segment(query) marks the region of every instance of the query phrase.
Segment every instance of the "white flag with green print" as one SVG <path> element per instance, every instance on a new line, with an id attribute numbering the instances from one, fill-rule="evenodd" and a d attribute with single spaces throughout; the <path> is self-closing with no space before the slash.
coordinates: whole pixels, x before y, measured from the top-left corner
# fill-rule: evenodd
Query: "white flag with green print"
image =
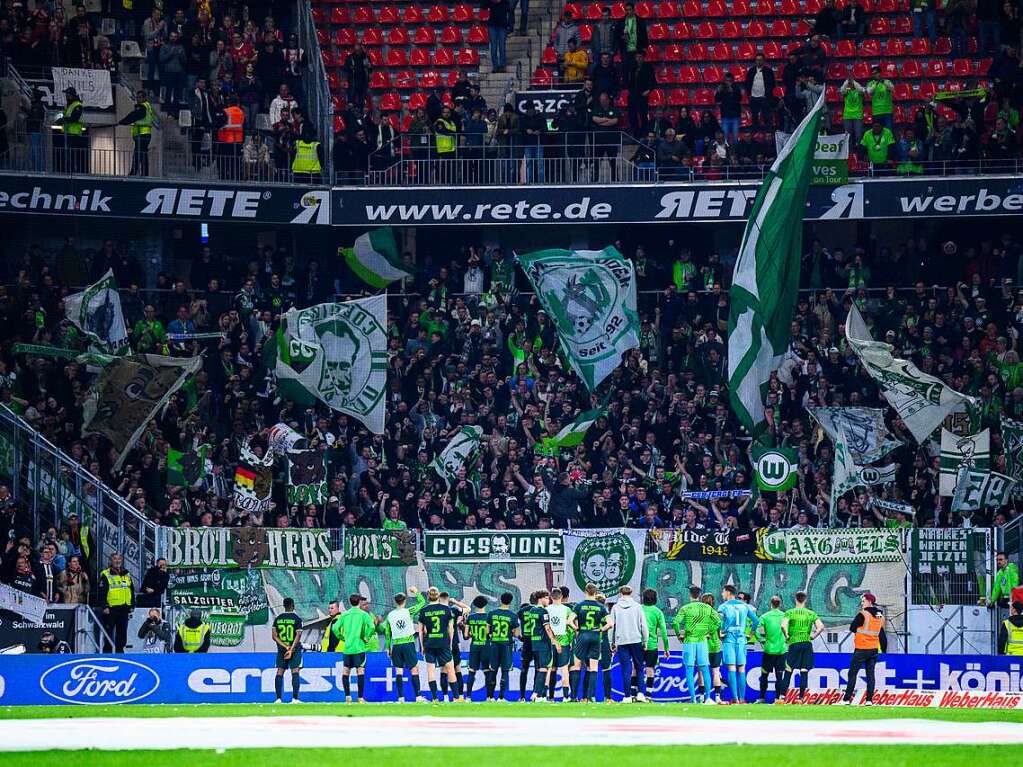
<path id="1" fill-rule="evenodd" d="M 763 399 L 770 374 L 778 368 L 790 344 L 790 325 L 797 298 L 802 250 L 802 220 L 811 179 L 818 129 L 825 109 L 823 92 L 817 102 L 782 148 L 760 187 L 745 229 L 734 269 L 731 289 L 728 346 L 728 365 L 730 400 L 736 416 L 752 436 L 757 437 L 766 430 Z"/>
<path id="2" fill-rule="evenodd" d="M 453 436 L 449 443 L 430 465 L 445 482 L 449 489 L 457 480 L 458 471 L 463 468 L 468 472 L 479 453 L 483 435 L 483 429 L 478 426 L 464 426 Z"/>
<path id="3" fill-rule="evenodd" d="M 117 353 L 122 350 L 127 352 L 127 331 L 113 270 L 108 270 L 100 280 L 83 291 L 67 296 L 64 300 L 67 319 L 84 332 L 91 342 L 90 350 L 108 353 Z"/>
<path id="4" fill-rule="evenodd" d="M 386 327 L 386 296 L 382 295 L 350 302 L 321 304 L 303 309 L 291 309 L 285 315 L 283 332 L 279 335 L 275 370 L 281 395 L 298 400 L 289 394 L 290 389 L 313 396 L 337 411 L 352 415 L 360 420 L 374 433 L 383 433 L 385 420 L 385 397 L 388 362 Z"/>
<path id="5" fill-rule="evenodd" d="M 358 237 L 352 247 L 340 249 L 349 268 L 360 278 L 374 288 L 383 289 L 391 282 L 410 276 L 400 259 L 392 230 L 388 228 L 372 230 Z"/>
<path id="6" fill-rule="evenodd" d="M 567 448 L 574 447 L 582 443 L 588 430 L 596 420 L 605 414 L 606 410 L 598 408 L 590 411 L 583 412 L 574 421 L 563 428 L 554 436 L 553 440 L 559 448 Z"/>
<path id="7" fill-rule="evenodd" d="M 637 312 L 636 282 L 634 265 L 612 246 L 599 251 L 573 251 L 552 249 L 516 257 L 518 262 L 534 287 L 541 304 L 554 321 L 563 350 L 572 368 L 592 392 L 618 366 L 624 353 L 639 346 L 639 322 Z"/>

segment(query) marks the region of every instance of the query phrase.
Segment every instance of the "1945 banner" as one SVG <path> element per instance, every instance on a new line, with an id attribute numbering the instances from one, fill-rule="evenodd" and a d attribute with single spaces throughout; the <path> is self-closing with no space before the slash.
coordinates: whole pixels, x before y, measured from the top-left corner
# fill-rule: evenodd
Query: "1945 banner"
<path id="1" fill-rule="evenodd" d="M 670 530 L 651 530 L 649 536 L 660 556 L 669 560 L 750 562 L 783 561 L 785 556 L 785 533 L 765 530 L 749 531 L 727 530 L 723 531 L 689 530 L 682 528 Z"/>
<path id="2" fill-rule="evenodd" d="M 284 528 L 280 529 L 248 527 L 239 528 L 164 528 L 166 557 L 169 568 L 249 568 L 327 569 L 334 564 L 329 530 Z"/>
<path id="3" fill-rule="evenodd" d="M 564 550 L 562 533 L 557 530 L 498 531 L 487 531 L 435 532 L 428 531 L 424 533 L 424 553 L 427 561 L 485 562 L 495 560 L 529 562 L 562 562 Z"/>

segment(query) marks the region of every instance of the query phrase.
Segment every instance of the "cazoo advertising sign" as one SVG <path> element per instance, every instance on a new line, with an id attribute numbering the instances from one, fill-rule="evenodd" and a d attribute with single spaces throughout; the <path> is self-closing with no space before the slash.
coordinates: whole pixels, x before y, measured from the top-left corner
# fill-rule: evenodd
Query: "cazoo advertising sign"
<path id="1" fill-rule="evenodd" d="M 24 655 L 7 657 L 0 669 L 0 705 L 81 705 L 151 703 L 268 703 L 274 700 L 275 657 L 273 653 L 225 653 L 194 655 L 140 655 L 138 661 L 121 656 L 74 656 Z M 971 708 L 1023 708 L 1020 677 L 1023 664 L 1008 657 L 912 655 L 886 654 L 876 667 L 879 700 L 884 705 Z M 301 697 L 308 702 L 339 702 L 342 698 L 343 664 L 339 653 L 307 653 L 301 673 Z M 836 704 L 847 677 L 849 654 L 817 653 L 817 667 L 809 674 L 809 689 L 815 703 Z M 671 704 L 689 699 L 681 658 L 676 655 L 662 661 L 649 691 L 654 701 Z M 373 703 L 398 699 L 393 670 L 385 652 L 369 653 L 366 668 L 366 700 Z M 751 652 L 747 666 L 748 698 L 754 700 L 760 672 L 760 652 Z M 622 687 L 616 663 L 613 669 L 613 698 L 620 699 Z M 509 697 L 517 700 L 519 675 L 512 674 Z M 474 698 L 482 700 L 486 691 L 478 684 Z"/>

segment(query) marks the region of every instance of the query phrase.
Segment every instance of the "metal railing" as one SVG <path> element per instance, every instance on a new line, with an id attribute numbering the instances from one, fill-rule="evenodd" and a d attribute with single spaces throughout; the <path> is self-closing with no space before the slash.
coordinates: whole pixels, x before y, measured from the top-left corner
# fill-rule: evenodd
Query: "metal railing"
<path id="1" fill-rule="evenodd" d="M 27 506 L 32 518 L 33 541 L 38 541 L 42 532 L 52 527 L 59 531 L 66 526 L 70 515 L 76 514 L 83 528 L 88 528 L 89 544 L 94 547 L 88 554 L 93 582 L 114 553 L 123 553 L 126 567 L 139 584 L 146 569 L 155 561 L 157 548 L 157 527 L 101 481 L 54 445 L 6 407 L 0 406 L 0 478 L 10 482 L 13 497 Z"/>

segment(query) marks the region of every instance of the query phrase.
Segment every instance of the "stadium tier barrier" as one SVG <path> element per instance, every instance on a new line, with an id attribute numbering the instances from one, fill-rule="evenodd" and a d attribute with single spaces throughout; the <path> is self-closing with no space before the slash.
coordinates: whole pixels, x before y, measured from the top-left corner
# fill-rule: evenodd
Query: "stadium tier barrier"
<path id="1" fill-rule="evenodd" d="M 188 704 L 193 703 L 271 703 L 274 699 L 275 656 L 272 652 L 223 655 L 138 655 L 134 656 L 44 655 L 10 656 L 0 668 L 0 705 Z M 874 702 L 883 705 L 999 709 L 1023 709 L 1020 676 L 1023 662 L 1013 657 L 913 655 L 882 655 L 876 666 L 877 693 Z M 326 703 L 342 701 L 342 656 L 337 653 L 305 652 L 299 693 L 304 702 Z M 817 653 L 816 666 L 809 674 L 808 703 L 837 705 L 845 685 L 850 656 L 843 653 Z M 662 660 L 649 696 L 657 703 L 687 702 L 689 697 L 680 655 Z M 370 702 L 397 701 L 398 691 L 388 656 L 380 651 L 367 655 L 365 699 Z M 761 668 L 761 653 L 750 652 L 747 667 L 747 701 L 756 700 Z M 617 665 L 612 665 L 612 698 L 621 700 L 622 684 Z M 511 672 L 508 699 L 519 699 L 519 672 Z M 484 699 L 483 679 L 475 680 L 473 700 Z M 861 678 L 855 702 L 861 702 L 865 693 Z M 767 700 L 775 699 L 771 685 Z M 792 698 L 798 692 L 791 689 L 786 698 Z M 520 661 L 516 652 L 514 662 L 517 670 Z M 598 700 L 604 699 L 598 683 Z"/>

